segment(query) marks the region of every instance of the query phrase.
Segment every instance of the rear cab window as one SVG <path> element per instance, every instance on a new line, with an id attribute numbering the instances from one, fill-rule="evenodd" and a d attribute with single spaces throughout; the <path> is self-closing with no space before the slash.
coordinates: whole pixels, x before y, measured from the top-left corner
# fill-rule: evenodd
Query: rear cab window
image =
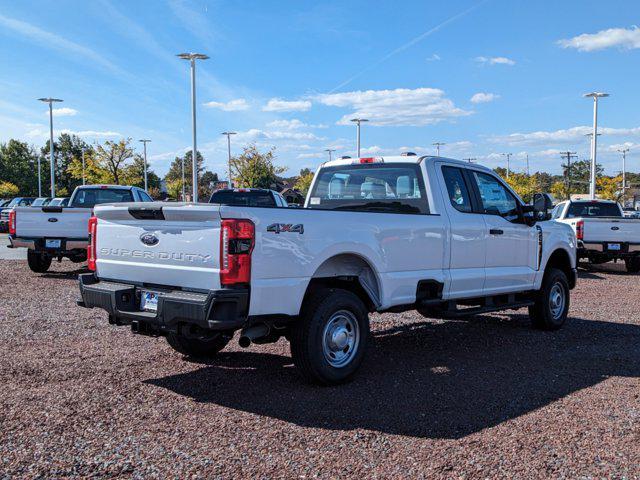
<path id="1" fill-rule="evenodd" d="M 111 203 L 117 203 L 130 202 L 134 201 L 131 190 L 110 188 L 90 188 L 88 189 L 81 189 L 76 192 L 71 202 L 71 207 L 80 208 L 91 208 L 98 204 Z"/>
<path id="2" fill-rule="evenodd" d="M 209 203 L 213 203 L 225 205 L 236 206 L 263 207 L 275 207 L 277 206 L 273 195 L 268 191 L 242 191 L 223 190 L 212 193 Z"/>
<path id="3" fill-rule="evenodd" d="M 388 163 L 355 164 L 331 166 L 322 168 L 310 194 L 307 208 L 314 209 L 408 214 L 429 214 L 429 207 L 426 192 L 419 164 Z"/>
<path id="4" fill-rule="evenodd" d="M 617 204 L 606 202 L 591 201 L 589 202 L 572 202 L 569 206 L 566 216 L 566 218 L 586 217 L 621 217 L 623 216 Z"/>

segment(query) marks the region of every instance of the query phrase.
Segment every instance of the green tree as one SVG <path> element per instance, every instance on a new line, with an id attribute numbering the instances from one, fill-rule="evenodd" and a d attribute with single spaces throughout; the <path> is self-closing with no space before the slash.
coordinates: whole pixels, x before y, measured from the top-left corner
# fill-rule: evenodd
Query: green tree
<path id="1" fill-rule="evenodd" d="M 166 183 L 167 194 L 168 194 L 170 198 L 177 200 L 181 200 L 182 190 L 182 183 L 181 179 L 176 179 L 174 180 L 168 180 Z"/>
<path id="2" fill-rule="evenodd" d="M 9 198 L 18 196 L 19 190 L 18 186 L 10 182 L 0 181 L 0 198 Z"/>
<path id="3" fill-rule="evenodd" d="M 94 149 L 85 152 L 85 159 L 84 176 L 86 184 L 96 184 L 111 183 L 109 171 L 98 163 Z M 67 171 L 73 178 L 81 183 L 83 176 L 82 158 L 74 158 L 67 167 Z"/>
<path id="4" fill-rule="evenodd" d="M 37 152 L 27 144 L 11 138 L 7 143 L 0 144 L 0 178 L 2 181 L 9 182 L 18 187 L 20 195 L 31 196 L 37 195 L 38 191 L 37 162 Z M 48 163 L 43 162 L 41 168 L 43 176 L 42 175 L 43 195 L 48 191 L 47 185 L 49 184 Z"/>
<path id="5" fill-rule="evenodd" d="M 76 187 L 81 184 L 81 177 L 77 178 L 69 171 L 69 167 L 74 160 L 81 159 L 83 149 L 87 152 L 91 151 L 92 147 L 79 137 L 75 135 L 63 133 L 54 142 L 55 179 L 56 183 L 56 192 L 60 191 L 61 196 L 65 192 L 71 192 Z M 50 142 L 47 140 L 41 150 L 42 157 L 46 159 L 47 169 L 47 181 L 49 181 L 49 148 Z"/>
<path id="6" fill-rule="evenodd" d="M 530 202 L 532 199 L 537 187 L 536 181 L 535 177 L 522 173 L 510 173 L 509 178 L 505 180 L 517 194 L 526 202 Z"/>
<path id="7" fill-rule="evenodd" d="M 296 189 L 301 193 L 306 196 L 310 188 L 314 175 L 309 169 L 302 169 L 299 176 L 296 181 L 294 187 Z"/>
<path id="8" fill-rule="evenodd" d="M 261 153 L 253 143 L 243 149 L 243 153 L 231 159 L 231 175 L 236 186 L 247 188 L 271 188 L 276 183 L 278 175 L 286 171 L 286 168 L 274 165 L 274 161 L 275 157 L 273 148 L 265 153 Z"/>
<path id="9" fill-rule="evenodd" d="M 141 155 L 137 154 L 133 157 L 133 162 L 124 169 L 123 172 L 124 183 L 128 185 L 137 186 L 144 189 L 144 159 Z M 160 177 L 147 165 L 147 181 L 148 189 L 159 189 L 161 185 Z"/>
<path id="10" fill-rule="evenodd" d="M 130 145 L 131 143 L 131 137 L 117 142 L 107 140 L 103 145 L 97 145 L 95 155 L 95 161 L 97 166 L 102 169 L 106 170 L 108 177 L 106 183 L 121 184 L 126 176 L 125 170 L 128 162 L 132 161 L 134 156 L 134 152 Z"/>

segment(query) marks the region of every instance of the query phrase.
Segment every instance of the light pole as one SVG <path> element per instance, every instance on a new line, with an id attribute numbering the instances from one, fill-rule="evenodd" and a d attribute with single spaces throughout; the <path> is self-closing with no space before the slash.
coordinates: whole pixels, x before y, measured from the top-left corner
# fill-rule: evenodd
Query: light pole
<path id="1" fill-rule="evenodd" d="M 360 132 L 361 128 L 361 123 L 366 122 L 368 122 L 368 119 L 359 118 L 355 118 L 350 120 L 352 122 L 356 123 L 357 127 L 357 155 L 358 159 L 360 157 L 361 147 L 361 136 Z"/>
<path id="2" fill-rule="evenodd" d="M 327 152 L 328 152 L 329 159 L 329 163 L 332 159 L 332 153 L 336 151 L 335 149 L 331 149 L 329 148 L 324 150 Z"/>
<path id="3" fill-rule="evenodd" d="M 143 143 L 144 165 L 144 188 L 146 193 L 148 190 L 148 185 L 147 164 L 147 143 L 151 141 L 152 140 L 146 139 L 141 139 L 138 141 Z"/>
<path id="4" fill-rule="evenodd" d="M 591 161 L 590 184 L 590 199 L 596 199 L 596 173 L 597 135 L 597 118 L 598 98 L 609 97 L 609 94 L 600 92 L 592 92 L 582 95 L 585 97 L 589 97 L 593 98 L 594 107 L 593 108 L 593 129 L 591 145 Z"/>
<path id="5" fill-rule="evenodd" d="M 38 157 L 38 196 L 41 197 L 42 197 L 42 193 L 41 174 L 41 160 L 42 154 L 39 154 Z"/>
<path id="6" fill-rule="evenodd" d="M 82 150 L 82 185 L 84 185 L 86 184 L 85 177 L 85 149 L 83 145 Z"/>
<path id="7" fill-rule="evenodd" d="M 465 159 L 463 160 L 465 160 L 469 163 L 473 163 L 478 159 L 474 157 L 470 157 Z"/>
<path id="8" fill-rule="evenodd" d="M 228 170 L 229 188 L 233 188 L 232 176 L 231 171 L 231 148 L 230 139 L 231 135 L 236 135 L 237 133 L 235 132 L 227 131 L 222 133 L 223 136 L 224 134 L 227 138 L 228 154 Z"/>
<path id="9" fill-rule="evenodd" d="M 567 179 L 566 183 L 567 187 L 567 200 L 570 200 L 571 196 L 571 159 L 577 157 L 576 152 L 567 151 L 565 152 L 560 152 L 561 157 L 566 157 L 567 161 Z"/>
<path id="10" fill-rule="evenodd" d="M 198 182 L 197 159 L 196 136 L 196 91 L 195 70 L 196 60 L 205 60 L 209 58 L 208 55 L 196 53 L 182 53 L 177 55 L 179 58 L 190 61 L 191 71 L 191 89 L 192 123 L 192 134 L 193 138 L 192 151 L 192 174 L 193 196 L 192 201 L 197 204 L 198 200 Z"/>
<path id="11" fill-rule="evenodd" d="M 630 151 L 630 149 L 629 148 L 625 148 L 617 151 L 622 154 L 622 206 L 625 207 L 626 195 L 626 153 Z"/>
<path id="12" fill-rule="evenodd" d="M 182 169 L 182 201 L 185 202 L 186 200 L 185 181 L 185 160 L 186 152 L 182 157 L 182 163 L 181 161 Z"/>
<path id="13" fill-rule="evenodd" d="M 510 159 L 511 155 L 514 155 L 511 153 L 502 153 L 501 155 L 506 157 L 507 161 L 507 169 L 506 174 L 508 180 L 510 176 Z"/>
<path id="14" fill-rule="evenodd" d="M 51 182 L 50 193 L 52 198 L 56 197 L 55 196 L 55 173 L 54 154 L 53 131 L 53 125 L 52 104 L 55 102 L 63 102 L 63 100 L 49 97 L 50 98 L 39 98 L 38 100 L 43 102 L 48 103 L 49 107 L 50 127 L 50 172 Z"/>
<path id="15" fill-rule="evenodd" d="M 446 145 L 446 143 L 442 142 L 436 142 L 431 145 L 436 146 L 436 151 L 437 157 L 440 157 L 440 147 Z"/>

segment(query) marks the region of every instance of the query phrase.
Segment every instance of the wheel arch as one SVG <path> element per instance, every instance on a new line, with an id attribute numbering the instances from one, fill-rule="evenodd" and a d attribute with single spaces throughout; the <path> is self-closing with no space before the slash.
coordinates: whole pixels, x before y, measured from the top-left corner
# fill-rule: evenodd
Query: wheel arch
<path id="1" fill-rule="evenodd" d="M 380 307 L 382 295 L 381 284 L 379 277 L 371 262 L 361 255 L 356 253 L 342 253 L 330 257 L 323 261 L 315 271 L 310 280 L 304 295 L 303 304 L 310 294 L 318 288 L 340 288 L 350 291 L 359 297 L 370 312 L 375 311 Z"/>
<path id="2" fill-rule="evenodd" d="M 566 249 L 562 248 L 558 248 L 552 252 L 548 259 L 544 269 L 545 275 L 552 267 L 561 270 L 566 276 L 571 290 L 576 286 L 577 276 L 576 272 L 572 263 L 572 257 Z"/>

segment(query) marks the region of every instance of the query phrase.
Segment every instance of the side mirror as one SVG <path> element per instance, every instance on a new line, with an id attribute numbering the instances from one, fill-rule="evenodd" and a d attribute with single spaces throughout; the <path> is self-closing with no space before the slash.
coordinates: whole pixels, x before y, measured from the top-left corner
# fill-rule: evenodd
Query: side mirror
<path id="1" fill-rule="evenodd" d="M 533 205 L 534 215 L 540 220 L 548 220 L 550 217 L 549 211 L 554 208 L 554 202 L 553 198 L 550 194 L 544 193 L 536 193 L 533 197 Z"/>

